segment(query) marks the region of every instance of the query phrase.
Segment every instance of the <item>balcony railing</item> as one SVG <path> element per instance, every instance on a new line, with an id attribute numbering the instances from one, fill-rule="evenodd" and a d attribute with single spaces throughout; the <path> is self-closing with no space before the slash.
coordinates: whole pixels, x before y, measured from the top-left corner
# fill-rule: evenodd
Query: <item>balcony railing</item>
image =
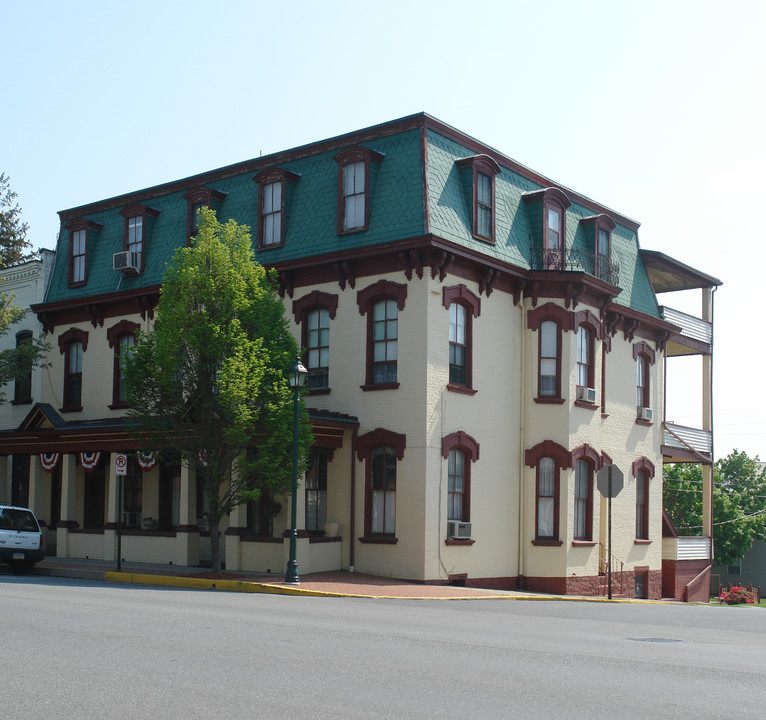
<path id="1" fill-rule="evenodd" d="M 706 321 L 696 317 L 668 307 L 660 307 L 661 316 L 669 322 L 680 327 L 682 336 L 710 345 L 712 342 L 712 324 Z"/>
<path id="2" fill-rule="evenodd" d="M 565 250 L 544 249 L 533 243 L 531 250 L 531 266 L 532 270 L 585 272 L 595 276 L 611 285 L 618 286 L 619 282 L 619 264 L 612 261 L 608 258 L 586 250 L 569 248 Z"/>
<path id="3" fill-rule="evenodd" d="M 687 450 L 708 455 L 712 453 L 712 432 L 691 427 L 683 426 L 668 422 L 664 423 L 664 444 L 669 447 Z"/>

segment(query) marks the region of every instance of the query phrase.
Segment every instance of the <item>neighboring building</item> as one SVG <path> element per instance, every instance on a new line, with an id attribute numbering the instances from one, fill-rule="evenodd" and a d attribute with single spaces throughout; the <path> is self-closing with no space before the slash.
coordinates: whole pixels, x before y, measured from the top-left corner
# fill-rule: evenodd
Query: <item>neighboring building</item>
<path id="1" fill-rule="evenodd" d="M 6 295 L 14 295 L 13 303 L 26 311 L 25 317 L 10 326 L 0 338 L 0 350 L 8 349 L 30 341 L 41 334 L 42 327 L 35 314 L 30 310 L 31 306 L 44 300 L 55 259 L 55 250 L 40 249 L 38 258 L 0 270 L 0 292 Z M 0 430 L 17 428 L 29 411 L 34 402 L 40 400 L 42 392 L 43 369 L 37 368 L 30 370 L 28 375 L 0 388 L 5 400 L 0 405 Z M 0 502 L 26 506 L 28 500 L 29 455 L 25 454 L 9 454 L 0 458 Z"/>
<path id="2" fill-rule="evenodd" d="M 62 228 L 55 273 L 46 302 L 34 307 L 53 344 L 50 391 L 13 432 L 0 437 L 0 450 L 13 446 L 30 454 L 30 502 L 42 516 L 60 486 L 59 555 L 114 560 L 118 483 L 110 452 L 132 453 L 125 483 L 123 558 L 195 566 L 210 556 L 202 499 L 191 471 L 137 454 L 123 424 L 125 405 L 120 385 L 120 359 L 137 329 L 150 329 L 165 264 L 195 233 L 195 212 L 202 204 L 251 227 L 258 260 L 278 270 L 284 301 L 310 374 L 308 404 L 315 434 L 314 460 L 298 498 L 300 573 L 343 568 L 419 581 L 583 594 L 605 593 L 610 561 L 615 594 L 659 598 L 663 583 L 662 497 L 664 362 L 670 347 L 687 348 L 684 325 L 663 315 L 655 294 L 668 285 L 714 288 L 720 282 L 666 257 L 639 250 L 636 222 L 548 179 L 428 115 L 420 114 L 60 213 Z M 224 524 L 227 570 L 283 570 L 287 559 L 288 498 L 266 498 L 235 510 Z M 597 472 L 613 462 L 624 474 L 624 488 L 612 502 L 612 558 L 607 554 L 607 501 L 596 492 Z M 337 536 L 322 534 L 326 520 L 340 524 Z"/>

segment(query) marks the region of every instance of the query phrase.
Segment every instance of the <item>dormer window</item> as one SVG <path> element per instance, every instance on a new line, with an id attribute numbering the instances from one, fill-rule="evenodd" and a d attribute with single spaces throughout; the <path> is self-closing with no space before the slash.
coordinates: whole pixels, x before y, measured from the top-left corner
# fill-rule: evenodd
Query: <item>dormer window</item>
<path id="1" fill-rule="evenodd" d="M 103 227 L 100 223 L 86 220 L 82 218 L 77 218 L 67 223 L 66 228 L 69 232 L 68 255 L 68 287 L 75 287 L 83 285 L 87 282 L 87 266 L 88 244 L 91 237 Z"/>
<path id="2" fill-rule="evenodd" d="M 257 245 L 259 249 L 282 246 L 284 244 L 286 225 L 286 212 L 288 204 L 288 194 L 289 188 L 300 176 L 294 173 L 278 168 L 272 168 L 261 172 L 253 178 L 258 184 L 258 222 Z"/>
<path id="3" fill-rule="evenodd" d="M 532 269 L 562 271 L 567 269 L 566 236 L 566 211 L 571 203 L 565 194 L 557 188 L 549 188 L 523 194 L 523 199 L 527 205 L 532 239 Z"/>
<path id="4" fill-rule="evenodd" d="M 191 244 L 192 239 L 195 237 L 199 230 L 199 211 L 201 207 L 206 207 L 218 212 L 223 201 L 226 196 L 226 193 L 204 186 L 200 186 L 189 191 L 183 196 L 187 203 L 187 246 Z"/>
<path id="5" fill-rule="evenodd" d="M 605 282 L 615 285 L 619 282 L 619 268 L 612 260 L 612 231 L 616 225 L 606 213 L 581 219 L 581 224 L 585 231 L 586 242 L 593 252 L 591 264 L 586 270 Z"/>
<path id="6" fill-rule="evenodd" d="M 140 204 L 132 204 L 119 212 L 124 217 L 123 232 L 123 250 L 133 253 L 131 262 L 136 261 L 139 273 L 143 270 L 147 233 L 150 223 L 159 215 L 159 210 Z"/>
<path id="7" fill-rule="evenodd" d="M 470 196 L 470 206 L 472 210 L 472 235 L 476 238 L 490 243 L 495 243 L 495 224 L 496 214 L 495 191 L 495 176 L 501 172 L 500 166 L 490 157 L 486 155 L 477 155 L 456 160 L 456 165 L 461 171 L 463 187 L 467 197 Z"/>
<path id="8" fill-rule="evenodd" d="M 385 155 L 360 145 L 342 151 L 334 156 L 334 160 L 338 163 L 338 208 L 337 231 L 339 235 L 349 233 L 363 231 L 369 228 L 371 186 L 372 176 L 371 164 L 377 165 Z"/>

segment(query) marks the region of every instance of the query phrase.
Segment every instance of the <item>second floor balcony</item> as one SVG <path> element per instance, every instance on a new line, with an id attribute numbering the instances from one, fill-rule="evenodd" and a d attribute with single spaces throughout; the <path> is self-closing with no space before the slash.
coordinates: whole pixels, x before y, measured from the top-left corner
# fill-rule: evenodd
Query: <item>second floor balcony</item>
<path id="1" fill-rule="evenodd" d="M 662 450 L 665 462 L 697 462 L 708 463 L 712 462 L 712 432 L 696 428 L 679 425 L 669 422 L 664 422 L 664 436 Z"/>
<path id="2" fill-rule="evenodd" d="M 712 324 L 702 319 L 665 306 L 660 306 L 661 318 L 681 328 L 680 333 L 672 335 L 668 343 L 667 352 L 668 356 L 703 354 L 710 354 L 712 350 Z"/>
<path id="3" fill-rule="evenodd" d="M 551 271 L 586 272 L 614 286 L 619 286 L 619 263 L 612 261 L 609 257 L 579 248 L 553 249 L 543 248 L 533 243 L 531 248 L 530 265 L 533 270 Z"/>

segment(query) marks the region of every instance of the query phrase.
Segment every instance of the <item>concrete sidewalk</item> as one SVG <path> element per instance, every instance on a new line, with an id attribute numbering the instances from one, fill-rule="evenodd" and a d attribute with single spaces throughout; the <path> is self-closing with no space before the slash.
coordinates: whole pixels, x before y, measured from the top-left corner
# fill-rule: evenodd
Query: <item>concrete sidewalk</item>
<path id="1" fill-rule="evenodd" d="M 283 575 L 247 572 L 243 571 L 215 573 L 206 568 L 123 562 L 121 572 L 117 572 L 116 563 L 106 563 L 100 560 L 49 557 L 36 565 L 31 574 L 124 583 L 211 590 L 313 596 L 404 599 L 440 599 L 463 600 L 473 599 L 558 600 L 573 600 L 597 602 L 610 602 L 604 597 L 591 597 L 547 595 L 516 591 L 491 590 L 444 585 L 426 585 L 395 579 L 341 571 L 334 571 L 302 575 L 298 586 L 285 584 Z M 628 602 L 652 602 L 640 600 Z"/>

